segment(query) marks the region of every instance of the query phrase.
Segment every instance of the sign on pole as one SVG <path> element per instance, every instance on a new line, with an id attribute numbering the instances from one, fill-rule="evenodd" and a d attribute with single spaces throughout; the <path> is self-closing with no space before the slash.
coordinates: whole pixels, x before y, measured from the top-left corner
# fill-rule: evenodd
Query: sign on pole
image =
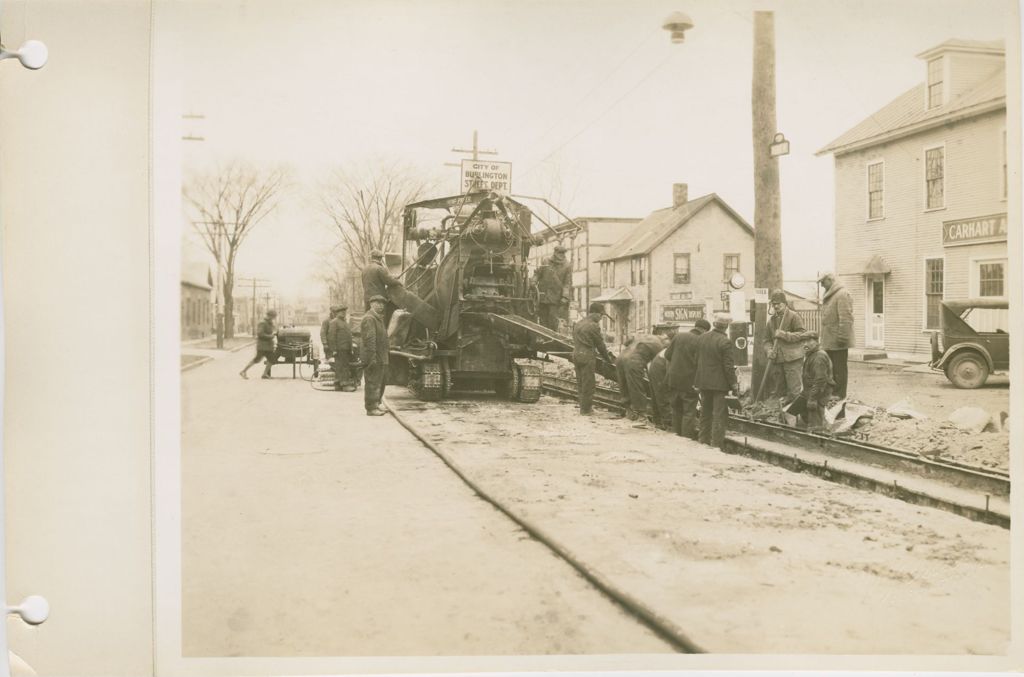
<path id="1" fill-rule="evenodd" d="M 754 299 L 755 303 L 762 304 L 767 304 L 769 300 L 769 292 L 768 288 L 754 288 Z"/>
<path id="2" fill-rule="evenodd" d="M 511 178 L 512 162 L 507 162 L 464 159 L 461 164 L 462 179 L 461 184 L 462 192 L 469 192 L 475 190 L 491 190 L 506 193 L 511 193 Z"/>

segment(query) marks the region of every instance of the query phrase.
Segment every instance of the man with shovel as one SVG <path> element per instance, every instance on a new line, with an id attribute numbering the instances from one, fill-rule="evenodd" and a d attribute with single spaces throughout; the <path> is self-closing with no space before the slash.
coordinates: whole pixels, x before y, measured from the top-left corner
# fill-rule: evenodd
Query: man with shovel
<path id="1" fill-rule="evenodd" d="M 768 380 L 768 396 L 780 398 L 783 406 L 795 400 L 801 393 L 804 356 L 803 342 L 804 338 L 804 327 L 798 314 L 790 309 L 785 293 L 781 290 L 774 290 L 771 295 L 770 300 L 773 314 L 765 326 L 764 341 L 769 362 L 766 372 Z"/>

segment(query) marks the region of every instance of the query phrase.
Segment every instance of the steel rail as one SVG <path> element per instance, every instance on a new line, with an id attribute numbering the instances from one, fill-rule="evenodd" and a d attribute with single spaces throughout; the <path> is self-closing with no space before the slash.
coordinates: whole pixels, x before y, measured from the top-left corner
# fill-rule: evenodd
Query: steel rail
<path id="1" fill-rule="evenodd" d="M 1008 474 L 949 461 L 939 461 L 922 457 L 915 453 L 864 442 L 840 439 L 799 430 L 785 426 L 730 415 L 729 424 L 732 434 L 727 436 L 725 451 L 743 455 L 801 472 L 807 472 L 829 480 L 881 493 L 911 503 L 939 508 L 974 520 L 1009 528 L 1010 516 L 990 509 L 990 498 L 995 497 L 1005 499 L 1010 495 L 1010 480 Z M 757 440 L 780 443 L 862 466 L 878 468 L 910 477 L 920 477 L 956 489 L 978 493 L 978 505 L 929 492 L 875 479 L 858 472 L 780 452 L 757 444 Z M 560 377 L 544 376 L 542 388 L 555 396 L 578 399 L 575 381 Z M 617 388 L 597 387 L 593 402 L 609 410 L 620 412 L 624 410 Z"/>

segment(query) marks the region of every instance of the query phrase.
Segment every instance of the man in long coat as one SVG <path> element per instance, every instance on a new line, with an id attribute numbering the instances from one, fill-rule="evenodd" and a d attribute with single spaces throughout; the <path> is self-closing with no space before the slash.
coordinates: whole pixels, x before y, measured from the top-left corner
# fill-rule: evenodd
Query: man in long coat
<path id="1" fill-rule="evenodd" d="M 828 355 L 831 361 L 836 385 L 835 395 L 842 399 L 847 398 L 848 365 L 848 352 L 854 340 L 852 300 L 849 292 L 833 273 L 825 273 L 818 281 L 826 291 L 823 297 L 820 313 L 821 319 L 821 335 L 820 346 Z"/>
<path id="2" fill-rule="evenodd" d="M 785 293 L 781 290 L 775 290 L 771 296 L 771 306 L 774 313 L 765 325 L 763 344 L 769 360 L 769 394 L 773 397 L 785 398 L 783 404 L 787 404 L 797 398 L 802 390 L 802 371 L 805 352 L 803 348 L 803 337 L 804 327 L 798 314 L 789 308 Z"/>
<path id="3" fill-rule="evenodd" d="M 256 354 L 240 373 L 240 377 L 248 379 L 247 372 L 250 367 L 258 363 L 261 359 L 265 359 L 265 367 L 262 379 L 271 379 L 271 366 L 276 360 L 275 344 L 277 332 L 276 321 L 277 311 L 273 309 L 268 309 L 264 318 L 258 323 L 257 332 Z"/>
<path id="4" fill-rule="evenodd" d="M 352 360 L 352 333 L 347 318 L 347 306 L 342 304 L 336 307 L 336 312 L 328 327 L 328 342 L 329 348 L 334 356 L 334 385 L 336 390 L 351 392 L 356 389 L 352 382 L 350 365 Z"/>
<path id="5" fill-rule="evenodd" d="M 699 441 L 705 444 L 711 444 L 720 448 L 724 446 L 727 413 L 726 396 L 731 391 L 738 391 L 738 386 L 733 354 L 734 349 L 726 331 L 733 319 L 726 313 L 718 313 L 715 317 L 712 330 L 702 335 L 698 340 L 698 361 L 695 384 L 700 392 L 701 413 Z"/>
<path id="6" fill-rule="evenodd" d="M 320 333 L 321 344 L 323 348 L 324 356 L 324 362 L 327 362 L 331 356 L 331 349 L 329 343 L 328 336 L 329 326 L 331 321 L 336 315 L 339 307 L 335 305 L 330 307 L 329 317 L 322 322 Z"/>
<path id="7" fill-rule="evenodd" d="M 367 415 L 374 416 L 386 414 L 380 407 L 384 391 L 384 377 L 389 359 L 389 346 L 387 333 L 383 320 L 384 306 L 386 301 L 383 296 L 375 295 L 370 300 L 370 309 L 364 314 L 361 324 L 361 360 L 364 364 L 364 402 Z"/>
<path id="8" fill-rule="evenodd" d="M 668 384 L 672 421 L 672 430 L 678 435 L 697 440 L 697 415 L 698 393 L 694 386 L 697 367 L 698 347 L 698 338 L 712 327 L 706 319 L 701 318 L 696 321 L 694 328 L 687 332 L 677 332 L 666 350 L 666 358 L 668 362 Z"/>
<path id="9" fill-rule="evenodd" d="M 563 315 L 563 305 L 567 310 L 571 295 L 572 276 L 571 265 L 565 256 L 566 249 L 561 245 L 555 245 L 553 256 L 542 261 L 542 265 L 537 269 L 535 277 L 539 291 L 540 299 L 539 303 L 540 324 L 554 331 L 558 331 L 559 325 L 559 320 Z"/>
<path id="10" fill-rule="evenodd" d="M 601 318 L 604 314 L 603 306 L 599 303 L 591 303 L 587 316 L 573 326 L 573 353 L 572 358 L 575 368 L 581 415 L 590 415 L 592 411 L 592 402 L 595 389 L 595 373 L 597 356 L 599 355 L 609 363 L 613 361 L 607 350 L 599 324 Z"/>
<path id="11" fill-rule="evenodd" d="M 381 296 L 385 301 L 385 306 L 381 316 L 386 328 L 396 306 L 389 301 L 390 297 L 389 291 L 394 287 L 399 287 L 403 286 L 401 281 L 391 275 L 384 263 L 384 253 L 378 249 L 373 249 L 370 255 L 371 261 L 362 269 L 361 278 L 364 296 L 365 310 L 370 310 L 370 302 L 373 296 Z"/>
<path id="12" fill-rule="evenodd" d="M 666 355 L 668 348 L 664 348 L 653 358 L 648 366 L 648 377 L 650 384 L 653 407 L 653 417 L 655 426 L 660 429 L 667 430 L 671 427 L 671 409 L 670 402 L 671 398 L 668 386 L 668 361 Z"/>

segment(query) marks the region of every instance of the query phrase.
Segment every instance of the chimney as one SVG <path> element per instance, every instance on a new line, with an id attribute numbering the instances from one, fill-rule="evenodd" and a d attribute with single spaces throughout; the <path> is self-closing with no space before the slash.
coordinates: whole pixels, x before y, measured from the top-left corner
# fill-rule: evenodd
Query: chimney
<path id="1" fill-rule="evenodd" d="M 688 184 L 684 183 L 675 183 L 673 186 L 673 208 L 676 208 L 684 204 L 688 201 Z"/>

